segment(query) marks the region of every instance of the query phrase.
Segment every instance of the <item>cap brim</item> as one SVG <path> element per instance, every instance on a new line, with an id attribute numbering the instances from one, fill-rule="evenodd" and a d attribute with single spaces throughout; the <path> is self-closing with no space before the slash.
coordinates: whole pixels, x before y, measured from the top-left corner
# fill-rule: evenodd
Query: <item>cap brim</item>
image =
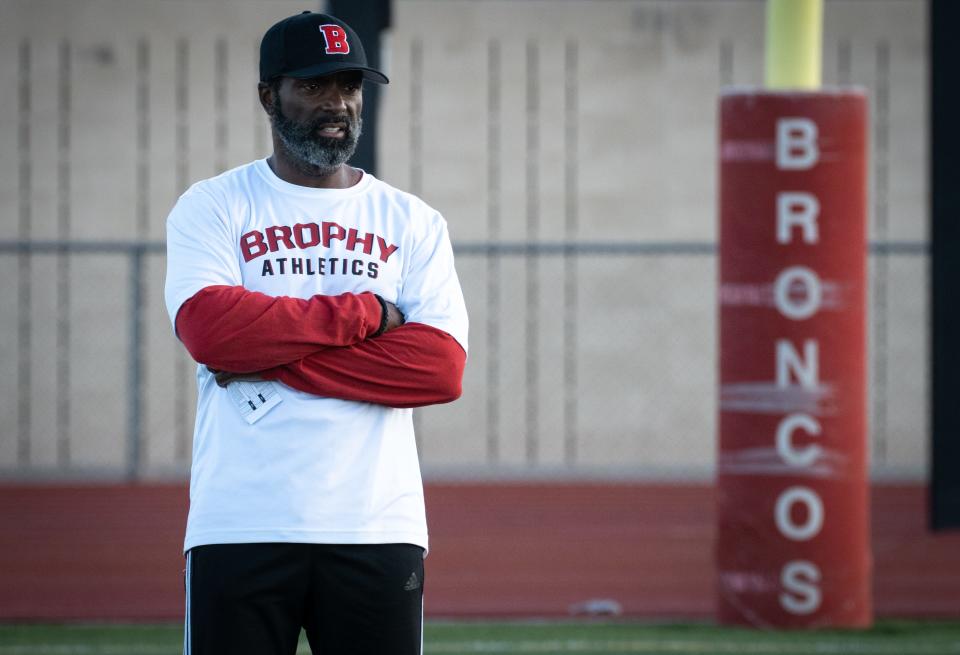
<path id="1" fill-rule="evenodd" d="M 384 74 L 372 68 L 349 64 L 324 63 L 288 72 L 281 73 L 284 76 L 302 79 L 306 78 L 322 76 L 342 71 L 349 71 L 353 70 L 360 71 L 364 79 L 383 84 L 388 84 L 389 80 Z"/>

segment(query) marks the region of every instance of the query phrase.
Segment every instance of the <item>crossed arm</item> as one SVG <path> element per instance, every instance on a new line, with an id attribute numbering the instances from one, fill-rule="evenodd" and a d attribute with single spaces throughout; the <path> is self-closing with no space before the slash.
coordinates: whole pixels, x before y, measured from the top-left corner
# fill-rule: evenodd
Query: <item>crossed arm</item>
<path id="1" fill-rule="evenodd" d="M 291 387 L 314 395 L 400 407 L 413 407 L 449 402 L 459 397 L 466 356 L 460 345 L 447 333 L 422 323 L 406 323 L 396 307 L 387 302 L 388 318 L 385 331 L 377 336 L 383 314 L 379 300 L 371 293 L 318 296 L 307 299 L 268 296 L 236 286 L 211 286 L 200 291 L 183 304 L 176 317 L 177 334 L 195 360 L 215 371 L 219 384 L 246 377 L 280 381 Z"/>

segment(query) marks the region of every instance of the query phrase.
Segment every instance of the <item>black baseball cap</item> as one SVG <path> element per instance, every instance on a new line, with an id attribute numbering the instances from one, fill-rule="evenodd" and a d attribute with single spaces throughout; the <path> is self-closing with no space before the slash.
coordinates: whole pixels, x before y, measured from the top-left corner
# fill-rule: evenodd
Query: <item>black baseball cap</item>
<path id="1" fill-rule="evenodd" d="M 305 11 L 282 20 L 270 27 L 264 35 L 260 47 L 260 81 L 267 81 L 278 76 L 301 78 L 317 77 L 344 70 L 354 70 L 361 71 L 365 79 L 384 84 L 390 83 L 388 79 L 382 72 L 368 66 L 366 57 L 361 41 L 352 28 L 338 18 L 325 14 Z"/>

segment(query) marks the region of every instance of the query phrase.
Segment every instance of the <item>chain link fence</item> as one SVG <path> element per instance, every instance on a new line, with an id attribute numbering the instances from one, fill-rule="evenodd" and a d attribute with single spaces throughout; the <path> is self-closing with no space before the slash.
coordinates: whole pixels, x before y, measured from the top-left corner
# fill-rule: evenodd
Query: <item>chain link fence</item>
<path id="1" fill-rule="evenodd" d="M 471 320 L 471 347 L 462 400 L 416 412 L 422 462 L 427 478 L 711 479 L 714 469 L 716 397 L 715 111 L 720 87 L 761 80 L 762 3 L 733 0 L 674 2 L 536 2 L 398 0 L 386 51 L 391 79 L 381 113 L 380 178 L 424 196 L 449 222 Z M 188 183 L 268 153 L 269 131 L 254 95 L 256 48 L 263 27 L 302 8 L 293 2 L 245 2 L 223 19 L 219 3 L 89 1 L 75 4 L 71 33 L 38 22 L 44 3 L 15 1 L 0 32 L 0 76 L 12 92 L 0 97 L 0 277 L 8 282 L 0 288 L 0 473 L 5 478 L 182 478 L 188 472 L 195 400 L 195 366 L 175 340 L 163 307 L 163 220 Z M 871 101 L 870 392 L 872 470 L 875 476 L 921 479 L 926 475 L 928 404 L 926 141 L 926 8 L 921 0 L 869 1 L 827 2 L 824 75 L 828 83 L 863 85 Z"/>

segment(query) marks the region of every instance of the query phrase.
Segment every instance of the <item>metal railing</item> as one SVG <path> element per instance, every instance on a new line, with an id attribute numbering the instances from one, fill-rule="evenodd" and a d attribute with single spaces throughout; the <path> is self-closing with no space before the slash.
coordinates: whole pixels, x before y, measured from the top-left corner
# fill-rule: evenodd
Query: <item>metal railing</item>
<path id="1" fill-rule="evenodd" d="M 117 443 L 125 446 L 125 465 L 122 475 L 133 481 L 142 476 L 145 433 L 143 410 L 144 387 L 143 364 L 145 356 L 144 317 L 148 299 L 145 295 L 145 261 L 148 256 L 164 256 L 165 244 L 160 241 L 0 241 L 0 256 L 34 257 L 40 255 L 107 257 L 121 257 L 127 260 L 128 277 L 124 280 L 128 296 L 129 312 L 125 319 L 127 337 L 125 398 L 118 405 L 125 407 L 126 435 L 117 435 Z M 604 256 L 635 258 L 664 257 L 715 257 L 718 244 L 703 241 L 623 242 L 458 242 L 453 249 L 461 262 L 476 258 L 498 259 L 513 258 L 529 259 L 562 257 L 585 258 Z M 914 258 L 928 256 L 928 244 L 904 240 L 869 243 L 870 258 L 907 257 Z M 0 465 L 3 475 L 31 476 L 31 470 L 36 474 L 50 474 L 48 469 L 34 471 L 29 458 L 30 446 L 21 444 L 17 462 Z M 29 335 L 32 329 L 29 317 L 18 316 L 18 359 L 21 371 L 30 367 Z M 565 329 L 563 350 L 567 358 L 576 355 L 576 324 Z M 29 390 L 21 382 L 17 410 L 21 414 L 30 411 Z M 554 301 L 570 321 L 569 305 L 576 300 L 568 295 L 569 288 L 564 286 L 564 293 Z M 571 417 L 578 414 L 579 396 L 573 391 L 565 401 L 576 405 L 568 410 Z M 484 342 L 485 325 L 474 326 L 474 342 Z M 69 464 L 58 467 L 57 473 L 69 475 L 74 469 Z M 18 429 L 18 438 L 30 440 L 29 430 Z M 588 446 L 579 443 L 577 434 L 572 434 L 573 448 Z M 488 415 L 499 410 L 488 403 L 485 409 Z M 499 359 L 501 353 L 488 353 L 488 357 Z M 85 435 L 77 434 L 72 438 L 81 442 Z M 61 426 L 70 435 L 71 425 Z M 17 305 L 23 312 L 25 305 L 21 300 Z M 489 365 L 499 367 L 502 363 L 490 361 Z M 564 388 L 571 389 L 571 384 L 566 380 Z M 885 401 L 874 397 L 873 404 Z M 885 357 L 886 353 L 877 353 L 874 357 Z M 521 323 L 525 318 L 515 317 Z M 502 321 L 497 315 L 493 320 Z"/>

